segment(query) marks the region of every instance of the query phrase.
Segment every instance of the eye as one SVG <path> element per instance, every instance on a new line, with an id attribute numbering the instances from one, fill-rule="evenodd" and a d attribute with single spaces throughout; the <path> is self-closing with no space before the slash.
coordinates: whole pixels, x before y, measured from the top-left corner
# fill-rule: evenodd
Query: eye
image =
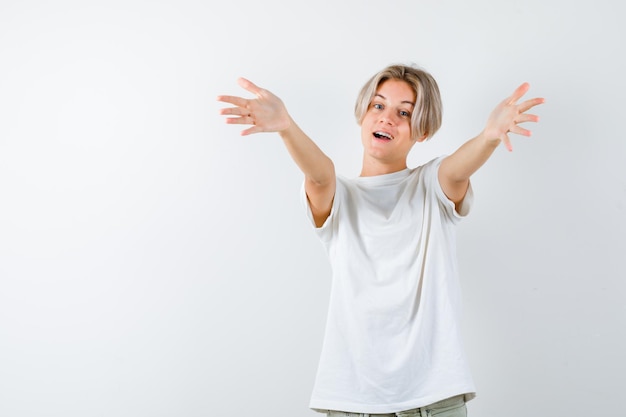
<path id="1" fill-rule="evenodd" d="M 383 105 L 379 103 L 374 103 L 373 105 L 372 103 L 372 108 L 379 110 L 382 110 L 383 109 Z"/>
<path id="2" fill-rule="evenodd" d="M 399 112 L 400 116 L 403 117 L 408 118 L 412 115 L 407 111 L 403 111 L 403 110 Z"/>

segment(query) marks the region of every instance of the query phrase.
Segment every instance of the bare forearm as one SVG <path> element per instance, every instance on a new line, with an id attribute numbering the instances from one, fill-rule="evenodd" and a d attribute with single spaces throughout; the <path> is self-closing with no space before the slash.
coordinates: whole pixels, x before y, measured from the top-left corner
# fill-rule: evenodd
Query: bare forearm
<path id="1" fill-rule="evenodd" d="M 489 158 L 500 143 L 500 139 L 488 139 L 483 131 L 481 134 L 465 143 L 456 151 L 442 161 L 438 175 L 440 184 L 444 192 L 449 199 L 458 205 L 464 198 L 468 188 L 471 175 L 479 169 Z"/>
<path id="2" fill-rule="evenodd" d="M 489 158 L 500 143 L 500 139 L 488 139 L 483 132 L 482 133 L 466 142 L 451 155 L 441 164 L 450 181 L 461 182 L 467 181 Z"/>
<path id="3" fill-rule="evenodd" d="M 331 159 L 323 153 L 319 147 L 308 137 L 291 118 L 290 123 L 288 128 L 279 132 L 288 151 L 294 161 L 298 166 L 308 180 L 318 185 L 325 185 L 335 180 L 335 174 L 334 165 Z"/>
<path id="4" fill-rule="evenodd" d="M 536 98 L 525 101 L 517 105 L 517 101 L 528 91 L 529 83 L 524 83 L 516 89 L 512 95 L 504 100 L 493 110 L 488 119 L 484 130 L 476 137 L 468 141 L 442 163 L 439 177 L 442 182 L 454 188 L 462 189 L 471 176 L 475 172 L 487 161 L 502 140 L 510 152 L 512 148 L 509 138 L 509 133 L 530 136 L 530 131 L 517 125 L 524 122 L 535 122 L 539 120 L 538 116 L 525 113 L 530 109 L 544 102 L 544 98 Z M 461 184 L 457 188 L 456 184 Z"/>

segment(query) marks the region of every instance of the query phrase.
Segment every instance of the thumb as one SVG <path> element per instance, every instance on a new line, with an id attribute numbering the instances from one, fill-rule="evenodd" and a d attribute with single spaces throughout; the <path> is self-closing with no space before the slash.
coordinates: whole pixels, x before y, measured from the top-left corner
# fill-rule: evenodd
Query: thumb
<path id="1" fill-rule="evenodd" d="M 259 133 L 263 132 L 263 129 L 258 126 L 255 125 L 241 132 L 241 136 L 247 136 L 252 134 Z"/>
<path id="2" fill-rule="evenodd" d="M 512 152 L 513 150 L 512 144 L 508 135 L 508 133 L 505 133 L 502 138 L 501 138 L 506 148 L 509 152 Z"/>

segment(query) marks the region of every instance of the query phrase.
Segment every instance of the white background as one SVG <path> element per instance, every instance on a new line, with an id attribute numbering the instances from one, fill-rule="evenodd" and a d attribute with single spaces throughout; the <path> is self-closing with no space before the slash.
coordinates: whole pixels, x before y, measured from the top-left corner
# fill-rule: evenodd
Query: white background
<path id="1" fill-rule="evenodd" d="M 411 167 L 453 150 L 480 131 L 491 109 L 524 81 L 531 82 L 530 96 L 546 97 L 531 138 L 515 137 L 512 154 L 502 147 L 473 179 L 477 202 L 470 217 L 459 226 L 459 248 L 464 297 L 466 343 L 479 394 L 468 406 L 470 415 L 483 417 L 581 414 L 614 415 L 623 404 L 626 342 L 626 244 L 626 187 L 624 15 L 616 1 L 324 1 L 299 2 L 242 0 L 233 2 L 119 0 L 97 2 L 0 0 L 0 416 L 314 416 L 308 405 L 322 339 L 329 287 L 329 268 L 322 248 L 307 222 L 298 196 L 302 177 L 275 133 L 243 137 L 218 114 L 217 94 L 249 95 L 235 84 L 242 75 L 279 95 L 300 125 L 335 162 L 339 174 L 358 176 L 362 152 L 352 111 L 357 92 L 370 75 L 392 62 L 417 63 L 438 79 L 444 102 L 444 126 L 431 141 L 413 149 Z"/>

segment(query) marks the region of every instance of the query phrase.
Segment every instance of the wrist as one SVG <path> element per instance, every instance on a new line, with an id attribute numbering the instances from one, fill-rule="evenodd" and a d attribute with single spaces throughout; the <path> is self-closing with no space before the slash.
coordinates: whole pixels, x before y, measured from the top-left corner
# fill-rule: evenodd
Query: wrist
<path id="1" fill-rule="evenodd" d="M 298 127 L 294 121 L 289 114 L 287 114 L 284 119 L 281 123 L 281 127 L 278 131 L 279 135 L 284 138 L 288 137 L 293 136 L 296 131 L 297 131 Z"/>
<path id="2" fill-rule="evenodd" d="M 496 148 L 502 141 L 500 135 L 492 131 L 486 129 L 486 130 L 482 131 L 479 135 L 480 140 L 484 145 Z"/>

